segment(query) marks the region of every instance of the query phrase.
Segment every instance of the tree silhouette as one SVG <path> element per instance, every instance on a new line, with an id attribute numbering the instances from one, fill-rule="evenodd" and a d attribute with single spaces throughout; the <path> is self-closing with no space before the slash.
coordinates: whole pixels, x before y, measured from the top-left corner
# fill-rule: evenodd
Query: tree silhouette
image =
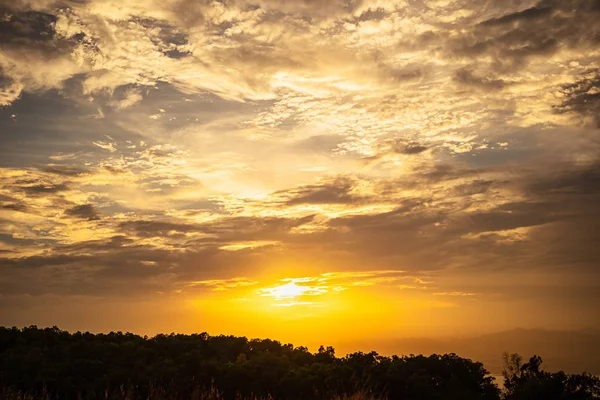
<path id="1" fill-rule="evenodd" d="M 357 393 L 372 395 L 377 399 L 402 400 L 518 400 L 579 400 L 598 399 L 600 387 L 598 379 L 588 374 L 568 375 L 563 372 L 549 373 L 541 369 L 542 359 L 534 356 L 525 364 L 519 355 L 506 355 L 505 383 L 506 389 L 503 397 L 483 364 L 451 354 L 439 355 L 382 356 L 375 352 L 358 352 L 336 358 L 334 347 L 321 346 L 315 354 L 304 348 L 268 339 L 263 340 L 229 336 L 163 334 L 150 338 L 122 332 L 95 334 L 78 332 L 71 334 L 55 327 L 42 329 L 33 326 L 21 329 L 0 327 L 0 398 L 24 398 L 2 395 L 8 393 L 26 393 L 37 399 L 79 398 L 84 399 L 157 399 L 156 393 L 161 393 L 160 400 L 199 399 L 231 400 L 250 399 L 295 400 L 344 399 Z"/>
<path id="2" fill-rule="evenodd" d="M 596 377 L 587 373 L 579 374 L 567 374 L 562 371 L 553 373 L 542 370 L 541 366 L 543 362 L 541 357 L 535 355 L 524 364 L 519 354 L 504 354 L 505 367 L 503 374 L 505 378 L 505 400 L 534 400 L 538 399 L 551 400 L 583 400 L 600 399 L 600 380 Z"/>

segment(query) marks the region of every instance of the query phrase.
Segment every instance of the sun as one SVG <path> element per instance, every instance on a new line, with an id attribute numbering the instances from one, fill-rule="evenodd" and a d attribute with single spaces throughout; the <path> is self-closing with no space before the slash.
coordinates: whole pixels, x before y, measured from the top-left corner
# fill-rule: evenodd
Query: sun
<path id="1" fill-rule="evenodd" d="M 276 305 L 286 306 L 304 304 L 312 304 L 311 302 L 305 301 L 300 301 L 300 299 L 309 296 L 315 296 L 328 293 L 329 288 L 325 286 L 314 286 L 307 283 L 300 283 L 293 280 L 277 286 L 256 290 L 258 295 L 272 298 L 276 303 Z"/>
<path id="2" fill-rule="evenodd" d="M 293 282 L 285 284 L 271 288 L 261 289 L 261 296 L 269 296 L 274 298 L 278 300 L 293 299 L 303 295 L 311 291 L 312 288 L 308 286 L 300 286 Z"/>

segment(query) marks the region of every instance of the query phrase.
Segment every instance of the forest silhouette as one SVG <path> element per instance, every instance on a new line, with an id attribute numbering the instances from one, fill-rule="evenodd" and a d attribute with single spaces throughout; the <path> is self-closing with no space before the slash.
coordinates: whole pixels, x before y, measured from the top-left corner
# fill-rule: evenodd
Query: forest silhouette
<path id="1" fill-rule="evenodd" d="M 334 348 L 321 346 L 317 352 L 272 340 L 229 336 L 212 336 L 206 333 L 187 335 L 175 334 L 144 337 L 130 333 L 112 332 L 107 334 L 69 333 L 56 327 L 43 329 L 32 326 L 23 329 L 0 327 L 0 394 L 3 399 L 195 399 L 202 400 L 285 399 L 296 400 L 311 399 L 486 400 L 583 400 L 600 398 L 600 380 L 593 375 L 543 371 L 541 358 L 535 355 L 527 361 L 517 354 L 504 354 L 504 385 L 500 388 L 482 363 L 451 354 L 415 355 L 386 357 L 374 352 L 357 352 L 336 358 Z"/>

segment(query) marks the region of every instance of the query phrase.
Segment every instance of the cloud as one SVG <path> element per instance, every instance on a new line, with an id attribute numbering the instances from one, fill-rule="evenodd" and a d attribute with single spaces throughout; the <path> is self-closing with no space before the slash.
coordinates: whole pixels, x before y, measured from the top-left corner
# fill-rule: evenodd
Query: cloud
<path id="1" fill-rule="evenodd" d="M 104 142 L 100 141 L 97 141 L 93 142 L 94 145 L 103 149 L 107 150 L 111 152 L 115 152 L 116 150 L 115 144 L 113 143 Z"/>
<path id="2" fill-rule="evenodd" d="M 96 208 L 91 204 L 82 204 L 66 210 L 67 215 L 83 219 L 86 219 L 91 221 L 100 219 L 100 215 Z"/>
<path id="3" fill-rule="evenodd" d="M 63 176 L 71 176 L 73 177 L 85 175 L 89 173 L 88 169 L 77 166 L 73 166 L 57 164 L 50 164 L 43 168 L 43 171 L 46 172 Z"/>
<path id="4" fill-rule="evenodd" d="M 284 197 L 287 205 L 310 204 L 348 204 L 358 202 L 362 199 L 361 195 L 352 193 L 355 188 L 355 180 L 345 177 L 338 177 L 333 180 L 324 182 L 318 185 L 309 185 L 298 188 L 289 192 L 280 192 L 278 194 Z"/>
<path id="5" fill-rule="evenodd" d="M 584 74 L 580 79 L 572 83 L 563 85 L 561 89 L 564 99 L 561 103 L 554 108 L 557 113 L 573 113 L 582 117 L 582 124 L 586 124 L 586 120 L 590 120 L 592 126 L 600 128 L 600 70 L 594 69 Z"/>
<path id="6" fill-rule="evenodd" d="M 6 76 L 3 72 L 1 65 L 0 67 L 0 106 L 7 106 L 9 105 L 19 98 L 23 89 L 23 85 L 19 82 L 10 77 Z"/>
<path id="7" fill-rule="evenodd" d="M 460 69 L 455 74 L 454 80 L 457 84 L 469 87 L 472 87 L 484 90 L 500 90 L 504 88 L 505 84 L 504 80 L 498 79 L 493 79 L 489 77 L 479 77 L 474 75 L 473 71 L 466 69 Z"/>
<path id="8" fill-rule="evenodd" d="M 66 184 L 36 184 L 34 185 L 26 186 L 22 186 L 21 189 L 27 193 L 31 195 L 37 195 L 50 194 L 62 192 L 70 190 Z"/>
<path id="9" fill-rule="evenodd" d="M 495 2 L 472 0 L 407 2 L 379 0 L 373 2 L 181 1 L 37 1 L 2 2 L 0 29 L 0 139 L 2 143 L 0 178 L 0 259 L 7 272 L 0 280 L 0 293 L 152 297 L 156 293 L 191 290 L 231 289 L 254 281 L 265 288 L 284 285 L 389 290 L 412 289 L 402 295 L 473 293 L 483 303 L 490 294 L 524 293 L 526 284 L 534 288 L 569 278 L 578 289 L 595 281 L 598 201 L 598 6 L 592 0 Z M 282 276 L 292 270 L 308 280 L 263 282 L 256 277 L 265 267 Z M 496 286 L 497 279 L 506 275 L 511 282 Z"/>
<path id="10" fill-rule="evenodd" d="M 492 59 L 494 68 L 499 71 L 513 70 L 523 67 L 530 57 L 538 57 L 549 56 L 565 47 L 584 49 L 597 46 L 596 36 L 600 33 L 595 22 L 600 11 L 595 0 L 579 0 L 571 2 L 564 2 L 553 0 L 542 0 L 531 8 L 482 21 L 468 34 L 463 36 L 455 42 L 452 49 L 466 56 L 477 57 L 488 57 Z"/>
<path id="11" fill-rule="evenodd" d="M 427 147 L 414 142 L 411 142 L 397 149 L 396 151 L 402 154 L 412 155 L 413 154 L 419 154 L 427 150 L 429 148 Z"/>
<path id="12" fill-rule="evenodd" d="M 79 73 L 85 72 L 87 68 L 85 60 L 81 58 L 78 61 L 78 51 L 83 45 L 77 36 L 62 36 L 56 31 L 57 15 L 50 12 L 27 9 L 23 10 L 18 8 L 2 12 L 7 17 L 0 21 L 0 44 L 3 50 L 0 56 L 0 73 L 4 76 L 3 80 L 11 82 L 9 86 L 4 85 L 5 99 L 7 91 L 14 102 L 23 90 L 32 91 L 39 91 L 57 88 L 61 88 L 66 80 Z"/>
<path id="13" fill-rule="evenodd" d="M 1 206 L 3 209 L 8 210 L 23 212 L 25 212 L 29 209 L 28 208 L 25 204 L 21 203 L 6 203 Z"/>
<path id="14" fill-rule="evenodd" d="M 237 277 L 230 279 L 226 279 L 208 280 L 191 282 L 186 285 L 186 289 L 191 288 L 205 287 L 210 288 L 214 291 L 225 291 L 231 289 L 236 289 L 241 287 L 245 287 L 252 286 L 258 284 L 258 282 L 242 277 Z"/>

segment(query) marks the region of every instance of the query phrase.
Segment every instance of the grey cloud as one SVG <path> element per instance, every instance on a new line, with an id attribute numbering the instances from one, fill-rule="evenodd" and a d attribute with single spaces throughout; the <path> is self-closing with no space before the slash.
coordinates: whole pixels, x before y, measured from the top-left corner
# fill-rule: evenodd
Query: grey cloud
<path id="1" fill-rule="evenodd" d="M 192 243 L 203 243 L 207 245 L 223 244 L 233 241 L 264 240 L 277 240 L 288 234 L 290 229 L 310 222 L 313 217 L 309 216 L 302 218 L 269 218 L 247 217 L 226 217 L 213 221 L 200 224 L 193 224 L 176 221 L 142 220 L 122 222 L 119 227 L 124 233 L 141 237 L 153 237 L 186 238 L 185 233 L 202 233 L 211 236 L 200 239 L 195 239 Z"/>
<path id="2" fill-rule="evenodd" d="M 26 212 L 28 209 L 28 207 L 23 203 L 7 203 L 9 204 L 4 204 L 0 207 L 3 209 L 9 210 L 22 212 Z"/>
<path id="3" fill-rule="evenodd" d="M 554 204 L 531 201 L 532 202 L 511 203 L 502 205 L 488 211 L 470 213 L 463 216 L 458 220 L 453 228 L 461 230 L 465 233 L 472 233 L 489 232 L 510 230 L 518 228 L 535 226 L 555 221 L 559 219 L 559 212 Z"/>
<path id="4" fill-rule="evenodd" d="M 577 168 L 573 168 L 557 173 L 553 173 L 537 179 L 531 182 L 527 185 L 526 190 L 530 194 L 538 196 L 567 195 L 600 195 L 600 164 L 596 163 L 588 166 Z"/>
<path id="5" fill-rule="evenodd" d="M 397 200 L 398 207 L 390 212 L 368 215 L 338 217 L 327 222 L 324 231 L 299 235 L 289 233 L 290 229 L 313 221 L 314 217 L 296 218 L 226 217 L 200 224 L 195 224 L 174 220 L 165 221 L 143 220 L 125 222 L 119 225 L 124 235 L 109 239 L 56 247 L 55 252 L 63 256 L 41 256 L 2 261 L 2 266 L 15 268 L 0 281 L 0 289 L 6 293 L 39 292 L 89 293 L 103 295 L 129 290 L 132 295 L 155 290 L 168 290 L 189 281 L 224 275 L 222 268 L 238 273 L 276 254 L 276 249 L 261 248 L 246 252 L 230 252 L 219 250 L 220 246 L 238 241 L 263 240 L 280 240 L 287 256 L 299 255 L 311 248 L 310 255 L 350 266 L 368 260 L 370 265 L 384 268 L 392 263 L 413 272 L 446 269 L 451 265 L 482 270 L 514 268 L 593 268 L 598 253 L 592 243 L 597 238 L 598 212 L 595 208 L 597 197 L 582 196 L 581 188 L 597 186 L 597 167 L 553 177 L 541 183 L 528 176 L 521 184 L 528 188 L 525 200 L 506 203 L 486 203 L 485 211 L 464 210 L 464 202 L 472 196 L 487 192 L 500 182 L 480 179 L 446 189 L 439 200 L 425 196 Z M 441 168 L 428 179 L 444 184 L 462 176 L 473 176 L 473 169 Z M 136 245 L 136 237 L 159 237 L 172 241 L 179 251 Z M 536 228 L 523 241 L 506 241 L 502 231 L 532 227 Z M 16 279 L 24 279 L 32 268 L 42 270 L 28 288 L 14 283 Z M 299 195 L 309 196 L 323 188 L 316 185 L 299 189 Z M 353 184 L 340 181 L 342 197 Z M 203 233 L 199 238 L 189 239 L 185 233 Z M 319 194 L 315 200 L 324 201 L 332 196 Z M 53 278 L 44 282 L 42 277 L 52 274 Z M 444 207 L 436 207 L 436 202 L 444 201 Z M 474 234 L 482 234 L 479 238 L 466 237 Z M 388 185 L 403 185 L 399 181 Z"/>
<path id="6" fill-rule="evenodd" d="M 257 2 L 246 2 L 249 4 L 260 4 L 262 8 L 281 11 L 286 13 L 290 13 L 305 17 L 318 19 L 323 18 L 344 17 L 348 17 L 364 2 L 361 0 L 356 1 L 342 0 L 333 0 L 325 2 L 318 0 L 300 0 L 287 2 L 283 2 L 276 0 L 260 0 Z"/>
<path id="7" fill-rule="evenodd" d="M 497 183 L 492 180 L 476 180 L 474 181 L 456 186 L 453 190 L 453 194 L 459 196 L 469 196 L 486 193 Z"/>
<path id="8" fill-rule="evenodd" d="M 61 184 L 57 184 L 51 183 L 53 184 L 38 184 L 30 186 L 22 186 L 21 189 L 27 193 L 33 195 L 52 194 L 70 190 L 70 189 L 67 185 L 62 183 Z"/>
<path id="9" fill-rule="evenodd" d="M 57 16 L 51 12 L 33 11 L 12 11 L 4 9 L 5 18 L 0 20 L 0 45 L 5 50 L 16 55 L 21 54 L 26 50 L 35 52 L 49 58 L 55 58 L 60 55 L 64 55 L 69 53 L 76 47 L 81 36 L 68 37 L 58 37 L 55 27 L 57 20 Z M 2 13 L 2 9 L 0 5 L 0 13 Z"/>
<path id="10" fill-rule="evenodd" d="M 38 44 L 52 41 L 56 32 L 54 28 L 57 18 L 53 15 L 48 13 L 32 11 L 18 12 L 13 13 L 5 9 L 0 8 L 5 17 L 0 22 L 0 35 L 3 45 L 9 44 L 20 45 L 27 45 L 32 42 Z"/>
<path id="11" fill-rule="evenodd" d="M 375 9 L 369 8 L 368 10 L 360 14 L 360 15 L 357 19 L 362 22 L 367 21 L 377 20 L 381 20 L 385 18 L 388 14 L 388 12 L 383 9 L 377 8 L 379 9 Z"/>
<path id="12" fill-rule="evenodd" d="M 300 141 L 293 144 L 293 148 L 318 153 L 323 153 L 328 154 L 336 148 L 339 144 L 344 142 L 345 137 L 341 135 L 316 135 Z"/>
<path id="13" fill-rule="evenodd" d="M 179 253 L 136 244 L 131 240 L 122 236 L 116 236 L 105 240 L 85 241 L 69 245 L 55 245 L 57 252 L 52 254 L 8 259 L 0 259 L 0 267 L 9 272 L 0 278 L 0 294 L 22 294 L 26 293 L 37 296 L 49 293 L 64 295 L 80 294 L 106 296 L 117 293 L 122 296 L 137 295 L 158 290 L 169 290 L 176 277 L 173 272 L 169 273 L 170 269 L 179 265 L 184 257 Z M 156 277 L 164 277 L 160 282 L 156 281 Z M 156 262 L 159 267 L 154 267 L 150 262 Z"/>
<path id="14" fill-rule="evenodd" d="M 100 214 L 94 205 L 90 204 L 82 204 L 66 210 L 65 213 L 67 215 L 83 219 L 86 219 L 91 221 L 100 219 Z"/>
<path id="15" fill-rule="evenodd" d="M 50 164 L 43 168 L 42 167 L 42 171 L 57 175 L 73 177 L 85 175 L 90 172 L 88 169 L 77 166 L 62 165 L 56 164 Z"/>
<path id="16" fill-rule="evenodd" d="M 101 168 L 103 168 L 108 171 L 112 174 L 117 175 L 125 173 L 126 171 L 122 169 L 109 165 L 105 165 Z"/>
<path id="17" fill-rule="evenodd" d="M 560 104 L 554 107 L 555 112 L 560 113 L 564 113 L 573 112 L 583 116 L 592 118 L 596 127 L 600 129 L 600 70 L 594 69 L 587 73 L 575 82 L 568 84 L 562 86 L 562 92 L 566 99 Z"/>
<path id="18" fill-rule="evenodd" d="M 500 90 L 504 88 L 505 84 L 504 80 L 498 79 L 494 79 L 490 77 L 482 77 L 478 76 L 472 71 L 468 69 L 460 69 L 455 73 L 454 80 L 457 84 L 470 87 L 486 90 Z"/>
<path id="19" fill-rule="evenodd" d="M 331 181 L 315 185 L 308 185 L 286 192 L 279 192 L 275 194 L 284 197 L 286 205 L 311 204 L 346 204 L 357 203 L 366 200 L 362 197 L 351 193 L 357 181 L 347 177 L 338 177 Z"/>
<path id="20" fill-rule="evenodd" d="M 481 169 L 468 168 L 463 166 L 457 166 L 450 164 L 444 163 L 434 165 L 433 167 L 417 174 L 418 177 L 431 183 L 460 178 L 463 178 L 477 176 L 485 171 Z"/>
<path id="21" fill-rule="evenodd" d="M 387 155 L 393 155 L 398 154 L 412 156 L 418 155 L 430 149 L 431 148 L 415 141 L 394 140 L 382 146 L 377 154 L 367 157 L 360 158 L 367 165 L 374 163 L 383 159 Z"/>
<path id="22" fill-rule="evenodd" d="M 120 224 L 120 228 L 126 233 L 133 233 L 140 237 L 149 237 L 162 236 L 167 237 L 175 235 L 181 237 L 186 236 L 182 234 L 193 232 L 202 232 L 203 228 L 201 225 L 184 223 L 147 220 L 139 220 L 135 221 L 128 221 Z"/>
<path id="23" fill-rule="evenodd" d="M 530 8 L 520 12 L 517 12 L 505 15 L 501 17 L 495 18 L 480 23 L 485 26 L 495 26 L 525 22 L 529 22 L 537 20 L 541 18 L 546 17 L 554 11 L 552 7 L 543 5 L 540 2 L 540 5 Z"/>
<path id="24" fill-rule="evenodd" d="M 433 192 L 431 185 L 440 184 L 436 197 L 421 196 L 413 199 L 398 200 L 398 207 L 393 211 L 380 214 L 339 217 L 329 221 L 325 231 L 302 237 L 305 245 L 312 243 L 314 251 L 329 252 L 369 260 L 374 263 L 398 262 L 404 265 L 412 265 L 419 271 L 445 269 L 452 265 L 468 268 L 499 270 L 514 268 L 542 269 L 571 268 L 573 272 L 593 271 L 598 250 L 590 243 L 598 239 L 597 228 L 599 217 L 597 207 L 600 191 L 599 168 L 595 166 L 557 174 L 546 174 L 543 180 L 528 173 L 509 181 L 497 181 L 489 179 L 475 179 L 470 182 L 448 187 L 449 183 L 461 177 L 461 169 L 441 168 L 437 171 L 422 173 L 419 184 Z M 497 203 L 477 197 L 482 194 L 487 196 L 504 187 L 519 191 L 524 196 L 523 200 Z M 378 188 L 380 193 L 396 193 L 405 186 L 402 181 L 390 181 Z M 485 171 L 464 169 L 464 177 L 473 177 Z"/>
<path id="25" fill-rule="evenodd" d="M 21 83 L 10 77 L 4 74 L 1 64 L 0 67 L 0 107 L 9 105 L 20 97 L 23 87 Z"/>
<path id="26" fill-rule="evenodd" d="M 472 32 L 452 42 L 451 51 L 470 57 L 482 56 L 487 57 L 493 57 L 493 65 L 497 70 L 508 71 L 522 67 L 526 62 L 528 57 L 548 55 L 553 53 L 562 46 L 570 47 L 585 48 L 589 46 L 596 47 L 600 44 L 600 29 L 597 23 L 600 13 L 600 9 L 596 0 L 577 0 L 568 2 L 553 0 L 542 0 L 534 7 L 523 11 L 484 21 L 475 27 Z"/>
<path id="27" fill-rule="evenodd" d="M 18 99 L 21 92 L 34 92 L 62 88 L 65 81 L 86 69 L 84 59 L 75 55 L 76 49 L 87 46 L 84 42 L 85 36 L 80 33 L 73 34 L 69 37 L 57 34 L 56 27 L 58 10 L 50 8 L 38 11 L 27 8 L 23 9 L 12 9 L 0 6 L 0 14 L 5 15 L 0 21 L 0 47 L 2 51 L 0 55 L 0 75 L 4 76 L 0 85 L 0 100 L 5 106 Z M 84 53 L 80 55 L 85 58 Z"/>
<path id="28" fill-rule="evenodd" d="M 113 247 L 109 253 L 98 253 L 88 256 L 62 255 L 56 256 L 40 256 L 9 260 L 0 260 L 0 265 L 4 268 L 11 268 L 12 273 L 0 279 L 0 294 L 22 294 L 26 293 L 37 296 L 49 293 L 65 295 L 81 294 L 106 296 L 117 294 L 122 296 L 137 295 L 153 291 L 170 289 L 171 283 L 168 278 L 160 283 L 153 283 L 151 278 L 165 275 L 171 261 L 175 262 L 175 258 L 171 254 L 146 248 L 125 248 Z M 158 260 L 163 267 L 157 269 L 147 266 L 144 261 Z"/>
<path id="29" fill-rule="evenodd" d="M 134 18 L 134 20 L 147 29 L 152 30 L 159 33 L 150 37 L 152 41 L 163 54 L 170 58 L 180 59 L 192 55 L 191 51 L 185 47 L 189 42 L 189 37 L 187 33 L 164 21 L 148 18 Z"/>
<path id="30" fill-rule="evenodd" d="M 404 154 L 410 155 L 419 154 L 427 150 L 429 148 L 428 147 L 415 142 L 411 142 L 404 145 L 397 146 L 395 150 L 399 153 Z"/>
<path id="31" fill-rule="evenodd" d="M 195 248 L 183 251 L 175 251 L 137 244 L 124 236 L 116 236 L 105 240 L 85 241 L 70 245 L 55 245 L 56 254 L 7 259 L 0 258 L 0 266 L 6 273 L 0 276 L 0 295 L 15 295 L 28 294 L 34 296 L 47 294 L 101 296 L 144 296 L 158 292 L 172 292 L 193 281 L 211 279 L 232 273 L 237 275 L 247 267 L 254 268 L 260 264 L 260 257 L 256 259 L 249 258 L 247 253 L 220 251 L 216 247 L 206 248 Z"/>

